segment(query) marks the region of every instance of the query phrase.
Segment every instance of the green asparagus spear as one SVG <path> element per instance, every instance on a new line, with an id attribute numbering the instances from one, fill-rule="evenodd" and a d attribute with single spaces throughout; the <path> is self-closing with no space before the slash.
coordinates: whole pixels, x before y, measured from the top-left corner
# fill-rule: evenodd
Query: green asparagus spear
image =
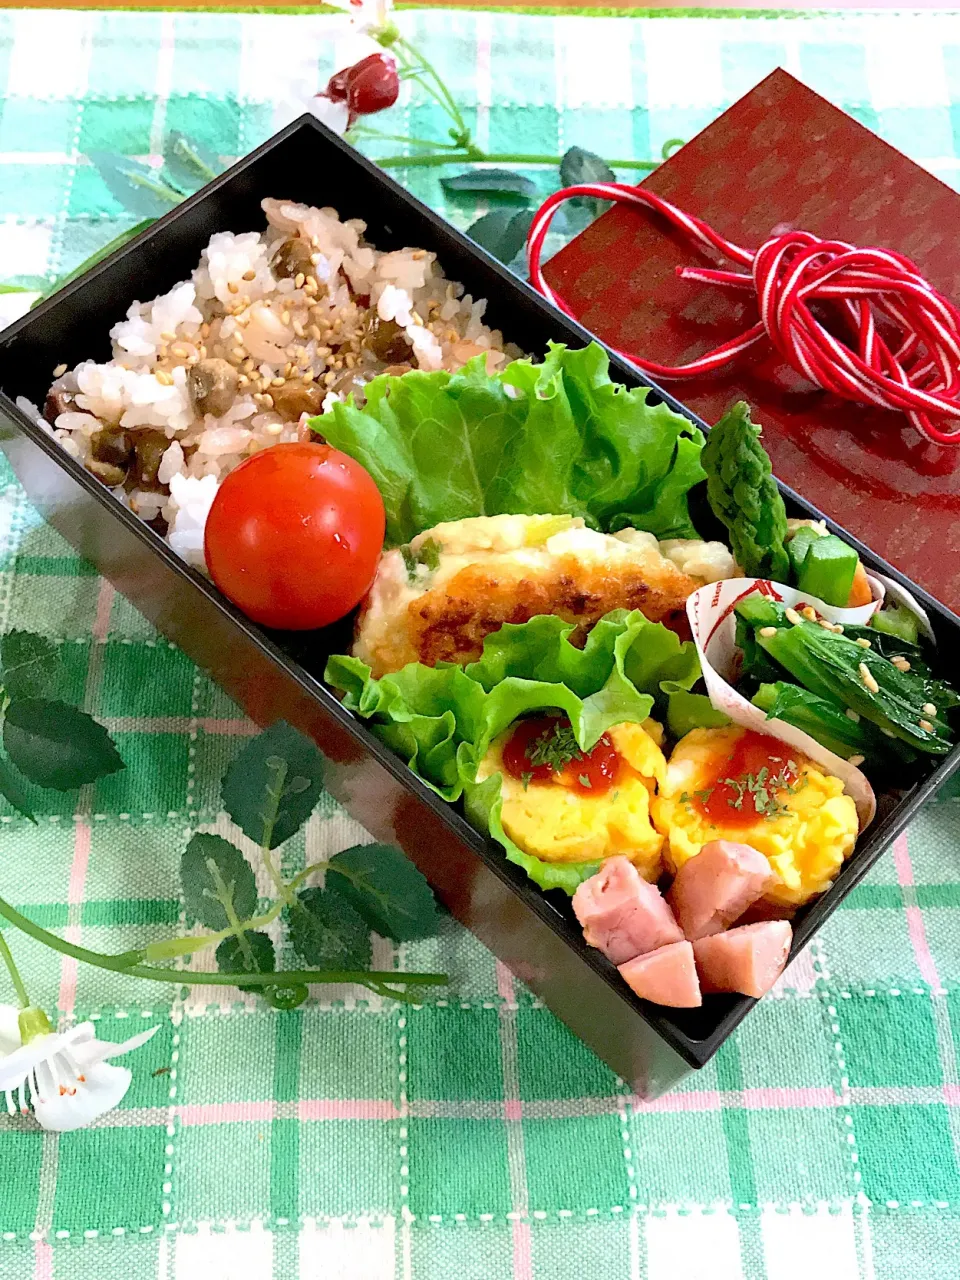
<path id="1" fill-rule="evenodd" d="M 830 605 L 842 607 L 847 604 L 859 560 L 856 551 L 833 534 L 816 538 L 810 545 L 801 564 L 796 580 L 797 589 Z"/>
<path id="2" fill-rule="evenodd" d="M 917 644 L 918 634 L 918 626 L 916 618 L 909 610 L 901 606 L 882 609 L 875 614 L 871 620 L 871 628 L 885 634 L 896 637 L 913 644 Z"/>
<path id="3" fill-rule="evenodd" d="M 737 402 L 710 431 L 701 456 L 701 463 L 707 474 L 707 496 L 714 514 L 727 527 L 735 559 L 747 576 L 786 582 L 791 568 L 785 545 L 787 529 L 784 503 L 772 475 L 770 460 L 760 442 L 760 427 L 752 423 L 747 402 Z"/>

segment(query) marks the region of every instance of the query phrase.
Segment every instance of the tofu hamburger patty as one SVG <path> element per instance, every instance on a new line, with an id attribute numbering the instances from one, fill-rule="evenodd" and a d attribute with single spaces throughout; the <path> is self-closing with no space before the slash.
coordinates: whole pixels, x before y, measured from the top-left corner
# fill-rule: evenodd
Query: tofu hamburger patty
<path id="1" fill-rule="evenodd" d="M 370 665 L 377 677 L 416 661 L 432 666 L 439 662 L 468 663 L 481 657 L 484 638 L 506 623 L 522 623 L 539 614 L 556 614 L 577 627 L 572 640 L 581 642 L 594 624 L 614 608 L 639 609 L 652 621 L 669 621 L 681 615 L 688 595 L 704 584 L 736 573 L 731 553 L 723 544 L 686 540 L 659 542 L 652 534 L 628 528 L 612 536 L 586 528 L 582 519 L 565 516 L 498 515 L 441 524 L 415 537 L 408 546 L 384 552 L 374 584 L 358 618 L 354 654 Z"/>

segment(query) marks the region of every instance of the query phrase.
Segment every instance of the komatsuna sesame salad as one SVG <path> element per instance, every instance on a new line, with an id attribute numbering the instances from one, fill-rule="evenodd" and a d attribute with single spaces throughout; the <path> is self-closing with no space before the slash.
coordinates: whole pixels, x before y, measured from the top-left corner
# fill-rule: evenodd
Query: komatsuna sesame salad
<path id="1" fill-rule="evenodd" d="M 603 348 L 553 345 L 538 359 L 523 356 L 483 323 L 484 305 L 447 280 L 426 248 L 382 252 L 364 242 L 362 222 L 340 220 L 334 211 L 266 200 L 267 232 L 214 235 L 191 279 L 150 303 L 135 303 L 112 331 L 113 359 L 59 370 L 39 419 L 63 446 L 256 622 L 275 630 L 313 631 L 356 612 L 352 651 L 327 660 L 326 683 L 429 786 L 499 845 L 503 857 L 569 911 L 592 946 L 638 997 L 671 1008 L 696 1008 L 719 992 L 761 997 L 781 975 L 791 950 L 793 915 L 830 889 L 877 810 L 877 792 L 894 799 L 954 748 L 960 694 L 944 677 L 927 615 L 898 584 L 866 570 L 855 549 L 817 520 L 789 518 L 748 405 L 735 403 L 708 435 L 643 389 L 614 383 Z"/>

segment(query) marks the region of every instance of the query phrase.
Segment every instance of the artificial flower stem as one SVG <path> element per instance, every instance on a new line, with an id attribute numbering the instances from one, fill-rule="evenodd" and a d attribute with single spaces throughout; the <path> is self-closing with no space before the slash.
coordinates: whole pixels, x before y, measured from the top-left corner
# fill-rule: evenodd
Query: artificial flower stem
<path id="1" fill-rule="evenodd" d="M 451 143 L 443 143 L 430 140 L 385 133 L 367 126 L 354 126 L 348 133 L 348 141 L 355 137 L 361 140 L 394 141 L 415 146 L 462 153 L 463 149 L 459 144 Z"/>
<path id="2" fill-rule="evenodd" d="M 0 897 L 0 916 L 35 940 L 60 953 L 102 969 L 142 978 L 181 985 L 211 985 L 234 986 L 239 982 L 255 986 L 288 986 L 333 983 L 360 983 L 373 982 L 430 986 L 447 985 L 447 975 L 382 971 L 351 970 L 347 971 L 287 971 L 268 973 L 245 973 L 241 974 L 199 973 L 129 964 L 130 952 L 115 956 L 109 956 L 71 943 L 44 929 L 23 915 L 4 899 Z"/>
<path id="3" fill-rule="evenodd" d="M 419 65 L 408 60 L 405 54 L 401 48 L 398 69 L 399 79 L 412 81 L 420 86 L 422 90 L 438 104 L 454 122 L 459 133 L 463 131 L 464 125 L 458 111 L 454 114 L 456 107 L 452 110 L 450 104 L 442 92 L 442 87 L 430 83 L 428 79 L 424 79 L 424 73 L 429 74 L 429 68 L 421 61 Z"/>
<path id="4" fill-rule="evenodd" d="M 152 963 L 198 952 L 218 945 L 236 932 L 233 926 L 214 933 L 184 936 L 180 935 L 169 939 L 158 940 L 137 951 L 127 953 L 130 965 L 143 961 Z M 246 932 L 258 931 L 265 928 L 278 918 L 286 903 L 282 900 L 276 902 L 266 911 L 260 915 L 239 923 L 239 927 Z M 304 867 L 286 886 L 291 892 L 295 891 L 305 879 L 315 872 L 327 869 L 330 865 L 326 860 Z"/>
<path id="5" fill-rule="evenodd" d="M 398 155 L 376 158 L 374 162 L 381 168 L 426 167 L 436 167 L 457 162 L 474 163 L 488 163 L 492 162 L 534 165 L 559 165 L 563 157 L 555 155 L 537 154 L 469 152 L 463 151 L 457 154 L 423 155 Z M 606 161 L 613 168 L 651 171 L 659 167 L 660 161 L 618 159 Z"/>
<path id="6" fill-rule="evenodd" d="M 235 937 L 241 953 L 247 965 L 254 971 L 257 967 L 253 951 L 245 932 L 246 927 L 237 914 L 233 899 L 232 887 L 226 884 L 221 872 L 214 859 L 209 859 L 207 864 L 211 877 L 214 882 L 231 931 L 231 935 Z"/>
<path id="7" fill-rule="evenodd" d="M 279 760 L 276 764 L 274 785 L 266 787 L 269 806 L 263 816 L 263 828 L 261 842 L 261 853 L 264 865 L 278 895 L 288 907 L 293 908 L 296 902 L 293 892 L 283 879 L 272 858 L 270 853 L 275 825 L 284 791 L 288 768 L 287 761 Z"/>
<path id="8" fill-rule="evenodd" d="M 462 135 L 468 132 L 464 119 L 451 92 L 433 65 L 418 49 L 401 36 L 396 42 L 396 46 L 402 49 L 405 53 L 414 57 L 431 77 L 445 100 L 448 112 Z"/>
<path id="9" fill-rule="evenodd" d="M 408 71 L 404 78 L 416 84 L 444 110 L 449 115 L 451 119 L 456 119 L 450 111 L 447 103 L 444 99 L 431 84 L 418 73 Z M 459 124 L 457 127 L 458 134 L 461 131 Z"/>
<path id="10" fill-rule="evenodd" d="M 283 880 L 282 876 L 273 861 L 269 848 L 266 843 L 260 848 L 265 867 L 277 893 L 281 897 L 283 905 L 293 908 L 296 904 L 296 899 L 289 885 Z"/>
<path id="11" fill-rule="evenodd" d="M 5 939 L 2 932 L 0 932 L 0 956 L 3 960 L 12 982 L 16 996 L 21 1009 L 26 1009 L 30 1007 L 30 1001 L 24 984 L 18 969 L 14 961 L 10 948 Z"/>

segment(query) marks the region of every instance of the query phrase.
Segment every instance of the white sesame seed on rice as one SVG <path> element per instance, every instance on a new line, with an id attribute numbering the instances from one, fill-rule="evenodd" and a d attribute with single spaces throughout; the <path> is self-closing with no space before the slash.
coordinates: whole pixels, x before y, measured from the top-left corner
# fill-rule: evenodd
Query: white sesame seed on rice
<path id="1" fill-rule="evenodd" d="M 433 253 L 420 247 L 382 252 L 363 242 L 364 223 L 355 219 L 341 221 L 336 211 L 267 198 L 262 203 L 268 225 L 264 233 L 219 231 L 211 237 L 192 276 L 151 301 L 134 303 L 110 332 L 114 357 L 103 364 L 85 360 L 71 370 L 58 365 L 43 414 L 23 399 L 20 405 L 84 465 L 126 452 L 127 480 L 113 491 L 144 520 L 164 520 L 170 547 L 202 570 L 204 522 L 222 478 L 247 457 L 269 445 L 300 439 L 302 410 L 295 422 L 283 418 L 281 390 L 287 381 L 317 396 L 318 411 L 327 412 L 347 394 L 389 367 L 455 370 L 484 352 L 490 370 L 521 353 L 482 321 L 487 306 L 444 277 Z M 385 324 L 392 344 L 389 359 L 378 356 L 373 338 Z M 140 454 L 141 441 L 161 459 L 147 475 Z M 205 389 L 215 361 L 220 391 L 213 400 Z M 405 342 L 409 355 L 398 362 L 395 347 Z"/>

